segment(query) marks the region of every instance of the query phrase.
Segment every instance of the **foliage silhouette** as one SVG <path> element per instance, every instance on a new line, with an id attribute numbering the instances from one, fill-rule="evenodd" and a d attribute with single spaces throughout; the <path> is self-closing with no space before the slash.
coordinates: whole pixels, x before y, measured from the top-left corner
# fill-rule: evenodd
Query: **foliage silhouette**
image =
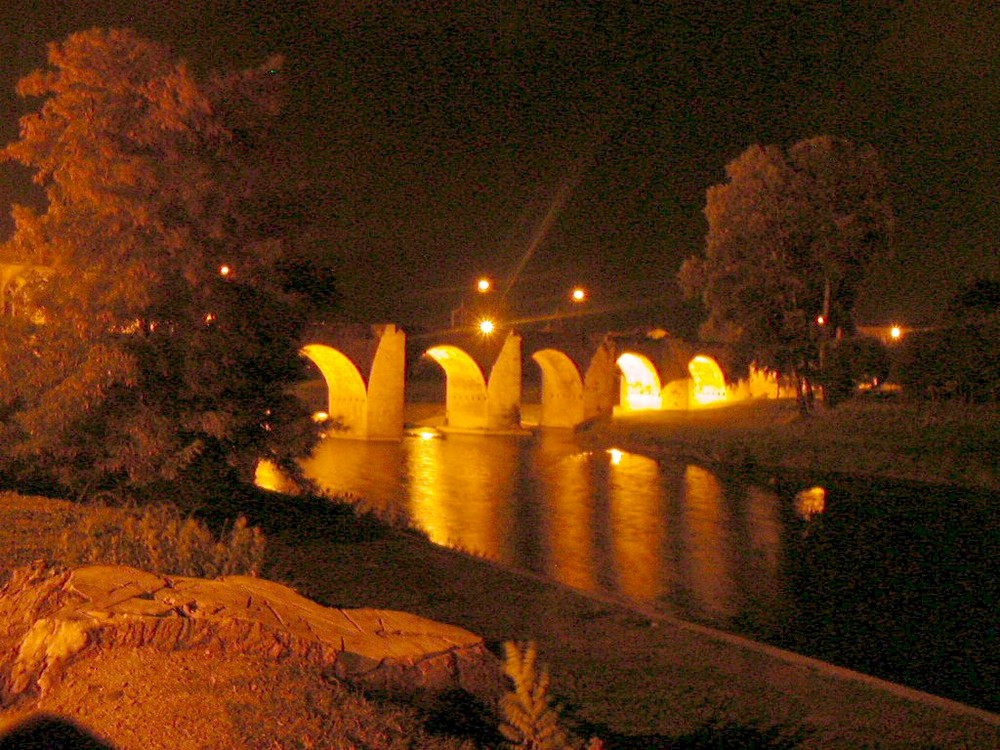
<path id="1" fill-rule="evenodd" d="M 728 183 L 709 187 L 705 212 L 709 227 L 704 256 L 692 256 L 682 266 L 677 277 L 688 296 L 701 299 L 709 315 L 701 330 L 704 338 L 726 341 L 735 349 L 741 370 L 751 364 L 795 379 L 803 406 L 811 392 L 811 379 L 821 370 L 826 350 L 839 331 L 849 333 L 854 329 L 851 315 L 859 287 L 869 266 L 888 251 L 893 223 L 886 180 L 876 152 L 845 139 L 822 136 L 798 142 L 785 151 L 775 146 L 752 146 L 726 167 Z"/>
<path id="2" fill-rule="evenodd" d="M 317 438 L 304 409 L 285 389 L 302 374 L 297 349 L 306 318 L 333 300 L 328 290 L 304 282 L 314 265 L 305 252 L 295 197 L 288 189 L 274 128 L 280 116 L 283 86 L 279 58 L 254 69 L 199 76 L 164 47 L 125 29 L 92 29 L 49 46 L 49 68 L 29 74 L 18 85 L 22 96 L 44 97 L 40 109 L 22 119 L 20 139 L 6 146 L 0 156 L 28 167 L 47 195 L 46 212 L 16 206 L 14 237 L 0 249 L 0 260 L 29 268 L 0 325 L 0 441 L 9 472 L 44 473 L 68 492 L 83 495 L 115 488 L 181 502 L 201 491 L 221 497 L 236 483 L 250 480 L 257 460 L 266 456 L 290 472 Z"/>

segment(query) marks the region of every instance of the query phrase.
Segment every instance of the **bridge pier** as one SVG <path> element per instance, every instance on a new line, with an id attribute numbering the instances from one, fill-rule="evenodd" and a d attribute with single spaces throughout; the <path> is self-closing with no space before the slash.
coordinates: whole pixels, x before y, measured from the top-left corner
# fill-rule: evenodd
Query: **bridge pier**
<path id="1" fill-rule="evenodd" d="M 371 327 L 377 341 L 366 383 L 357 363 L 337 348 L 326 344 L 310 344 L 303 347 L 301 352 L 318 367 L 327 385 L 327 415 L 335 427 L 327 433 L 332 437 L 371 440 L 399 440 L 403 437 L 404 414 L 405 353 L 406 343 L 405 333 L 391 324 Z"/>
<path id="2" fill-rule="evenodd" d="M 541 407 L 539 421 L 539 427 L 568 428 L 572 429 L 591 421 L 611 415 L 617 398 L 618 369 L 615 360 L 613 343 L 604 339 L 592 357 L 582 377 L 578 363 L 565 353 L 553 348 L 546 348 L 532 354 L 532 358 L 542 369 Z"/>
<path id="3" fill-rule="evenodd" d="M 478 363 L 462 349 L 453 345 L 432 346 L 426 353 L 440 365 L 446 374 L 446 413 L 444 430 L 496 433 L 522 432 L 520 411 L 522 379 L 521 366 L 521 337 L 512 333 L 507 336 L 487 379 Z"/>

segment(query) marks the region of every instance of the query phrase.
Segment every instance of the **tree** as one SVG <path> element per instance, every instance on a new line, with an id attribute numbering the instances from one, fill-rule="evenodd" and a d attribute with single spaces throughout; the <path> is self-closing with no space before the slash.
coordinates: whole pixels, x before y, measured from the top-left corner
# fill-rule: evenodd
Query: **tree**
<path id="1" fill-rule="evenodd" d="M 964 285 L 951 299 L 937 325 L 926 331 L 908 335 L 904 341 L 898 357 L 898 376 L 905 389 L 913 395 L 927 397 L 947 396 L 960 398 L 967 402 L 995 402 L 1000 395 L 1000 281 L 978 277 Z"/>
<path id="2" fill-rule="evenodd" d="M 752 146 L 727 166 L 728 183 L 709 187 L 705 212 L 708 222 L 705 255 L 690 257 L 679 270 L 679 282 L 690 297 L 700 297 L 708 313 L 701 335 L 730 343 L 741 365 L 751 364 L 795 379 L 799 386 L 800 403 L 804 404 L 830 338 L 853 329 L 851 314 L 859 286 L 870 263 L 888 248 L 892 225 L 885 174 L 874 150 L 837 137 L 822 136 L 798 142 L 785 152 L 777 146 Z"/>
<path id="3" fill-rule="evenodd" d="M 49 46 L 49 68 L 33 72 L 18 83 L 21 96 L 46 97 L 39 111 L 22 118 L 20 139 L 6 146 L 0 157 L 29 167 L 48 198 L 45 213 L 16 206 L 14 237 L 1 249 L 5 258 L 46 270 L 21 287 L 22 300 L 34 313 L 5 318 L 0 328 L 0 444 L 9 466 L 29 467 L 68 490 L 127 489 L 140 492 L 191 491 L 202 480 L 246 480 L 264 455 L 289 468 L 315 439 L 303 408 L 284 389 L 299 373 L 298 340 L 310 303 L 290 273 L 304 270 L 294 242 L 296 213 L 283 182 L 272 130 L 281 110 L 282 88 L 279 58 L 256 69 L 199 76 L 165 48 L 130 31 L 93 29 Z"/>

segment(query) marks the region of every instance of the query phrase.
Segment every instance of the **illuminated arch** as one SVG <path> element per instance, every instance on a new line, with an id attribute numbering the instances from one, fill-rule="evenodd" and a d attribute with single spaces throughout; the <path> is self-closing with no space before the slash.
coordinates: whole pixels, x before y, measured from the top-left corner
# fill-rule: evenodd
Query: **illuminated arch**
<path id="1" fill-rule="evenodd" d="M 628 410 L 662 409 L 662 393 L 660 377 L 651 361 L 643 355 L 630 352 L 626 352 L 618 357 L 617 364 L 623 375 L 620 392 L 620 399 L 621 408 Z"/>
<path id="2" fill-rule="evenodd" d="M 364 434 L 367 428 L 366 417 L 367 389 L 363 378 L 357 366 L 344 354 L 328 345 L 310 344 L 301 349 L 302 354 L 311 360 L 318 367 L 326 382 L 328 393 L 328 413 L 331 418 L 340 422 L 343 431 L 350 435 Z"/>
<path id="3" fill-rule="evenodd" d="M 687 365 L 693 381 L 692 398 L 693 404 L 701 406 L 726 401 L 727 393 L 725 379 L 721 369 L 718 364 L 713 358 L 703 355 L 697 355 Z"/>
<path id="4" fill-rule="evenodd" d="M 442 367 L 446 375 L 446 423 L 452 427 L 474 429 L 485 429 L 487 425 L 487 385 L 481 368 L 470 355 L 458 347 L 451 345 L 440 345 L 428 349 L 425 353 Z"/>
<path id="5" fill-rule="evenodd" d="M 549 348 L 533 353 L 532 358 L 542 369 L 541 411 L 539 422 L 540 426 L 563 427 L 574 427 L 584 422 L 583 381 L 577 366 L 569 356 L 558 350 Z"/>

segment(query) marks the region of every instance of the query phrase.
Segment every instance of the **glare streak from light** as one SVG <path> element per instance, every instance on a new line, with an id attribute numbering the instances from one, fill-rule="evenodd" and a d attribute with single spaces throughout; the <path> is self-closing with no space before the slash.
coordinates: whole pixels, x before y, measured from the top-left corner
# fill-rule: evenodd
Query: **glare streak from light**
<path id="1" fill-rule="evenodd" d="M 542 242 L 548 234 L 557 217 L 579 182 L 587 159 L 577 159 L 573 173 L 561 184 L 544 217 L 531 239 L 526 250 L 515 269 L 507 281 L 502 296 L 505 300 L 524 268 Z"/>

